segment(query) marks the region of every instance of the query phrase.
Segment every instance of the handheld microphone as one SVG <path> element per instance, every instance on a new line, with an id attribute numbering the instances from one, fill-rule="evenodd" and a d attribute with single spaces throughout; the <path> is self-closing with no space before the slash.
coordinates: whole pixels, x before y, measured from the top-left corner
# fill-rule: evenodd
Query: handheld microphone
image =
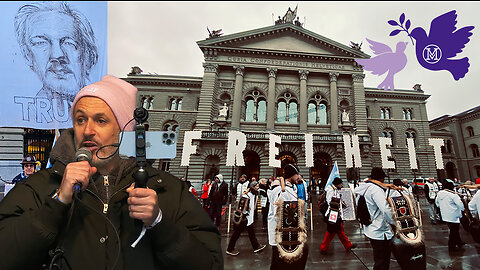
<path id="1" fill-rule="evenodd" d="M 77 162 L 84 161 L 88 161 L 89 163 L 91 162 L 93 157 L 92 153 L 88 148 L 82 147 L 76 151 L 75 156 Z M 77 182 L 77 183 L 74 184 L 73 191 L 75 193 L 79 193 L 81 190 L 82 184 Z"/>

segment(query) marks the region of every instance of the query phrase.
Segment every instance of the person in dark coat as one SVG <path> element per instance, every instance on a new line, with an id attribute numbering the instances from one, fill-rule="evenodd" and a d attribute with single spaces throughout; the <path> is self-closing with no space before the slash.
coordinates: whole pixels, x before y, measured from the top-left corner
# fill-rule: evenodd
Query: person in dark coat
<path id="1" fill-rule="evenodd" d="M 221 218 L 222 206 L 226 204 L 228 199 L 228 186 L 223 179 L 223 174 L 219 174 L 215 176 L 215 181 L 211 189 L 209 197 L 210 205 L 210 216 L 213 222 L 214 220 L 218 229 L 221 223 Z"/>
<path id="2" fill-rule="evenodd" d="M 78 92 L 71 108 L 73 128 L 62 132 L 50 154 L 52 166 L 33 175 L 23 184 L 15 186 L 0 203 L 0 253 L 5 254 L 0 261 L 0 269 L 47 269 L 51 264 L 58 269 L 223 269 L 223 260 L 219 233 L 199 203 L 178 179 L 169 173 L 156 170 L 148 162 L 144 168 L 148 175 L 145 188 L 135 187 L 133 175 L 138 169 L 135 159 L 121 159 L 115 147 L 105 147 L 119 143 L 120 129 L 133 130 L 132 120 L 137 90 L 134 86 L 118 78 L 108 75 L 99 82 L 87 86 Z M 91 161 L 76 161 L 76 151 L 80 148 L 87 148 L 93 156 Z M 78 184 L 82 191 L 74 192 L 73 187 Z"/>

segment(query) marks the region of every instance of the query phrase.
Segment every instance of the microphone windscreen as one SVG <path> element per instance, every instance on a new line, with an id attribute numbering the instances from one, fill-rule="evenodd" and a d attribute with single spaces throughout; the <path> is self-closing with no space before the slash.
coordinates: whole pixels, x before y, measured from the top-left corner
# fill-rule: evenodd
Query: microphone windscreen
<path id="1" fill-rule="evenodd" d="M 80 161 L 86 161 L 91 162 L 92 160 L 92 153 L 88 148 L 82 147 L 76 151 L 75 156 L 77 162 Z"/>

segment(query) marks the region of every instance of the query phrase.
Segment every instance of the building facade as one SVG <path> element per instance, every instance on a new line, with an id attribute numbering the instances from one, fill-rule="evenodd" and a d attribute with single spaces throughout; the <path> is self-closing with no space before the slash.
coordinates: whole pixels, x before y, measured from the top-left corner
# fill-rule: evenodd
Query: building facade
<path id="1" fill-rule="evenodd" d="M 353 58 L 369 58 L 358 46 L 346 46 L 303 28 L 299 23 L 279 22 L 272 26 L 224 36 L 212 36 L 197 43 L 204 55 L 204 77 L 167 76 L 142 74 L 138 66 L 124 79 L 139 88 L 138 105 L 146 108 L 150 111 L 149 130 L 178 130 L 177 158 L 154 163 L 161 169 L 168 170 L 178 177 L 184 177 L 195 183 L 221 172 L 226 179 L 236 179 L 244 172 L 248 177 L 265 178 L 281 174 L 281 169 L 269 167 L 269 133 L 282 137 L 278 157 L 284 165 L 288 163 L 297 163 L 304 178 L 327 179 L 335 161 L 337 160 L 342 178 L 361 179 L 368 176 L 372 166 L 382 166 L 378 137 L 384 136 L 393 138 L 391 150 L 397 169 L 388 171 L 390 178 L 413 178 L 405 138 L 412 136 L 415 140 L 419 170 L 416 175 L 432 176 L 436 174 L 433 148 L 427 144 L 430 133 L 425 104 L 428 97 L 418 86 L 412 90 L 387 91 L 363 87 L 364 71 Z M 229 130 L 237 130 L 246 134 L 247 144 L 244 154 L 245 167 L 226 167 L 227 136 Z M 356 169 L 347 169 L 342 138 L 343 133 L 358 134 L 363 167 Z M 194 142 L 198 150 L 191 157 L 189 167 L 180 167 L 184 131 L 202 130 L 202 139 Z M 313 133 L 314 167 L 306 167 L 305 151 L 305 133 Z"/>
<path id="2" fill-rule="evenodd" d="M 480 106 L 471 109 L 455 115 L 445 115 L 430 121 L 430 127 L 432 136 L 444 139 L 444 145 L 442 151 L 445 167 L 445 177 L 449 179 L 456 178 L 463 182 L 469 180 L 473 181 L 480 177 L 480 154 L 478 146 L 480 145 Z"/>

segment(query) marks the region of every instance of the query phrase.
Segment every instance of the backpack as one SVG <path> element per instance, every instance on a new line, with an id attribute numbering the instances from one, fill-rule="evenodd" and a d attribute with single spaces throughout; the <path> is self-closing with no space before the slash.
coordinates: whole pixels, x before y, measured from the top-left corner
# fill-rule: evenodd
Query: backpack
<path id="1" fill-rule="evenodd" d="M 371 224 L 372 223 L 371 219 L 366 202 L 365 197 L 362 195 L 360 195 L 358 200 L 356 212 L 356 219 L 363 225 L 367 226 Z"/>
<path id="2" fill-rule="evenodd" d="M 318 204 L 319 210 L 324 217 L 328 209 L 328 204 L 326 198 L 326 192 L 324 189 L 320 189 L 319 193 Z"/>
<path id="3" fill-rule="evenodd" d="M 356 219 L 363 225 L 367 226 L 371 224 L 372 222 L 370 214 L 368 210 L 368 206 L 367 206 L 365 198 L 363 195 L 359 195 L 358 198 L 356 213 Z M 378 186 L 383 189 L 385 189 L 384 188 L 376 184 L 377 183 L 369 182 L 371 183 Z M 378 209 L 374 212 L 374 216 L 375 214 Z M 368 186 L 367 189 L 369 188 Z"/>

